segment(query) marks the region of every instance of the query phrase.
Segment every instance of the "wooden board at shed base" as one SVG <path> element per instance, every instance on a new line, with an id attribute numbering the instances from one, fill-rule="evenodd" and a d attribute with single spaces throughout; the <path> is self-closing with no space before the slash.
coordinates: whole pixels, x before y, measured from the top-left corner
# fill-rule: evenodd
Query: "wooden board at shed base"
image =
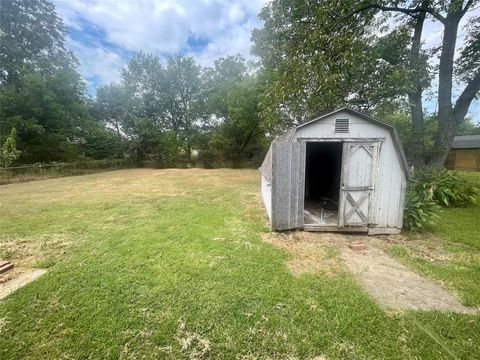
<path id="1" fill-rule="evenodd" d="M 355 233 L 366 233 L 368 232 L 368 228 L 364 227 L 336 227 L 328 226 L 308 225 L 304 225 L 304 230 L 306 231 L 319 232 L 334 232 Z"/>

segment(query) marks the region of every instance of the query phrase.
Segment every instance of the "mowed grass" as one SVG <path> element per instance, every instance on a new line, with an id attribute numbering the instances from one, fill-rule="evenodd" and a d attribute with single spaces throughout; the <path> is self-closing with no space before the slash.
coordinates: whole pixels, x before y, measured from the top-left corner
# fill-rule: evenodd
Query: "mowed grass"
<path id="1" fill-rule="evenodd" d="M 408 235 L 409 241 L 389 247 L 389 252 L 411 267 L 442 284 L 457 294 L 466 305 L 480 307 L 480 200 L 475 205 L 463 208 L 443 208 L 439 219 L 435 225 L 430 227 L 427 232 Z M 480 189 L 480 172 L 465 173 L 462 174 L 470 183 Z"/>
<path id="2" fill-rule="evenodd" d="M 48 273 L 0 302 L 0 359 L 118 358 L 215 359 L 323 359 L 439 359 L 450 358 L 452 353 L 459 358 L 475 360 L 480 352 L 480 317 L 476 315 L 430 312 L 384 312 L 361 288 L 345 269 L 293 276 L 286 265 L 292 255 L 261 240 L 261 234 L 268 231 L 265 215 L 259 199 L 259 173 L 253 170 L 191 170 L 128 170 L 10 185 L 1 187 L 1 240 L 5 255 L 22 263 L 49 268 Z"/>

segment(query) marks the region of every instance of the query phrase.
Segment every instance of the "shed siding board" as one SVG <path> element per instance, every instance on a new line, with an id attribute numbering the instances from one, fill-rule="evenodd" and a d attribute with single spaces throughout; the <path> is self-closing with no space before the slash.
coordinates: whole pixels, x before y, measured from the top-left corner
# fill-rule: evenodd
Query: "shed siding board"
<path id="1" fill-rule="evenodd" d="M 272 228 L 276 230 L 282 230 L 303 227 L 304 179 L 304 167 L 305 145 L 298 142 L 284 143 L 275 141 L 272 145 Z"/>
<path id="2" fill-rule="evenodd" d="M 350 139 L 354 140 L 371 139 L 382 139 L 378 160 L 378 172 L 375 185 L 376 189 L 372 201 L 373 226 L 389 228 L 402 227 L 401 216 L 403 213 L 403 191 L 402 186 L 405 187 L 406 182 L 406 178 L 401 165 L 399 155 L 396 148 L 390 133 L 387 129 L 347 112 L 339 112 L 297 129 L 291 140 L 295 141 L 303 139 Z M 350 130 L 348 134 L 344 133 L 338 134 L 334 134 L 334 123 L 336 118 L 346 118 L 350 119 Z"/>
<path id="3" fill-rule="evenodd" d="M 261 190 L 262 200 L 267 211 L 267 214 L 271 222 L 272 218 L 272 205 L 271 198 L 272 200 L 271 187 L 271 182 L 269 182 L 262 174 L 261 183 Z"/>

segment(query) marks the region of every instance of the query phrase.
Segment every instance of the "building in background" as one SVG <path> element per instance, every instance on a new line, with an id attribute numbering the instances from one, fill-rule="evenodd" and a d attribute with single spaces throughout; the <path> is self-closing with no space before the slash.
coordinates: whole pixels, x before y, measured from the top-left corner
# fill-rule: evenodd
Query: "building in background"
<path id="1" fill-rule="evenodd" d="M 446 168 L 454 170 L 480 171 L 480 135 L 467 135 L 463 136 L 455 136 L 453 143 L 452 148 L 447 158 L 445 165 Z"/>

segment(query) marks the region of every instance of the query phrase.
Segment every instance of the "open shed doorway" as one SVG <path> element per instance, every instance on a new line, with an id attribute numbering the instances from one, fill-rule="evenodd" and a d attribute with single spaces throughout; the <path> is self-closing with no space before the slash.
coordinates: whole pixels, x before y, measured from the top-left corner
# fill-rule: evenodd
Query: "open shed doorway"
<path id="1" fill-rule="evenodd" d="M 304 223 L 307 225 L 334 226 L 338 226 L 338 208 L 340 192 L 340 187 L 342 163 L 342 150 L 343 146 L 342 142 L 307 142 L 306 147 L 305 170 L 305 188 Z"/>

